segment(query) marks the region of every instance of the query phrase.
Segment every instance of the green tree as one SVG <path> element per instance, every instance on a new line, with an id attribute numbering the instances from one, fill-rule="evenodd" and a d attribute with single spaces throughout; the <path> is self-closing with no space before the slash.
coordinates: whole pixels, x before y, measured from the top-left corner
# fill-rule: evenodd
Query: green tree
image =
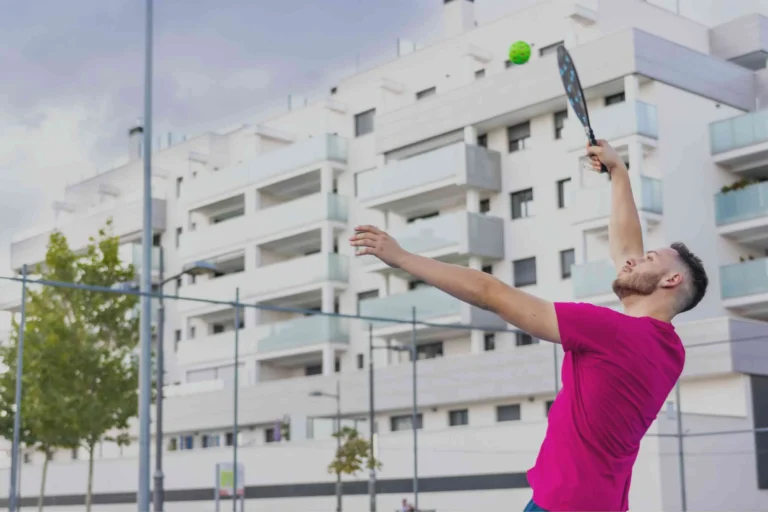
<path id="1" fill-rule="evenodd" d="M 373 456 L 371 443 L 366 439 L 360 436 L 357 430 L 353 428 L 344 426 L 337 432 L 333 434 L 333 438 L 341 438 L 340 446 L 335 453 L 334 458 L 328 467 L 328 472 L 338 476 L 345 475 L 355 475 L 364 469 L 380 469 L 383 465 Z"/>
<path id="2" fill-rule="evenodd" d="M 101 440 L 111 440 L 121 445 L 128 444 L 128 422 L 138 410 L 138 368 L 134 355 L 138 340 L 138 317 L 135 313 L 139 298 L 131 295 L 95 292 L 79 289 L 45 286 L 39 291 L 33 291 L 34 285 L 29 287 L 25 336 L 22 411 L 22 441 L 48 454 L 56 448 L 83 446 L 90 454 L 85 509 L 90 512 L 95 448 Z M 72 251 L 63 235 L 55 231 L 50 237 L 45 263 L 36 270 L 42 279 L 106 287 L 134 281 L 134 268 L 119 261 L 119 239 L 110 234 L 110 221 L 81 253 Z M 12 437 L 16 344 L 12 342 L 1 356 L 12 370 L 0 377 L 0 394 L 6 410 L 0 409 L 0 431 L 7 436 L 5 425 L 9 422 Z M 48 427 L 59 432 L 49 437 Z M 47 456 L 42 485 L 47 469 Z"/>

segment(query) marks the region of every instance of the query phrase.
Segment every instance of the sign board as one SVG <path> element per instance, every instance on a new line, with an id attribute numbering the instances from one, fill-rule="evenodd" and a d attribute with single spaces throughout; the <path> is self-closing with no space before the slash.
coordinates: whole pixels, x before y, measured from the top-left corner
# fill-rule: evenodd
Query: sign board
<path id="1" fill-rule="evenodd" d="M 217 494 L 222 497 L 231 497 L 234 493 L 234 487 L 235 481 L 233 467 L 233 463 L 218 463 L 216 466 L 216 484 Z M 244 466 L 238 463 L 237 480 L 237 496 L 244 496 L 245 492 L 244 475 Z"/>
<path id="2" fill-rule="evenodd" d="M 215 501 L 217 512 L 219 509 L 219 499 L 223 497 L 235 497 L 241 500 L 240 506 L 241 512 L 244 508 L 245 492 L 244 466 L 241 464 L 237 464 L 237 491 L 235 494 L 235 473 L 233 470 L 234 465 L 231 463 L 217 463 L 216 468 Z"/>

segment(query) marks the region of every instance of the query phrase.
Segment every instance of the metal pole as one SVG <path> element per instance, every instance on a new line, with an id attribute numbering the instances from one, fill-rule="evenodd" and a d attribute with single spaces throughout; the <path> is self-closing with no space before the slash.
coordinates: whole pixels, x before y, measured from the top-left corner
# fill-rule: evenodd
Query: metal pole
<path id="1" fill-rule="evenodd" d="M 374 418 L 375 414 L 374 401 L 374 380 L 373 349 L 372 324 L 369 323 L 369 327 L 368 331 L 369 337 L 369 346 L 368 350 L 369 362 L 369 419 L 370 441 L 370 461 L 374 460 L 374 437 L 375 431 Z M 370 512 L 376 512 L 376 471 L 374 466 L 370 467 L 369 480 Z"/>
<path id="2" fill-rule="evenodd" d="M 140 350 L 139 421 L 139 476 L 137 502 L 139 512 L 149 512 L 150 460 L 151 352 L 151 299 L 147 294 L 151 293 L 152 222 L 151 164 L 152 146 L 152 97 L 152 0 L 146 0 L 145 97 L 145 108 L 143 132 L 144 138 L 144 181 L 143 196 L 144 210 L 143 214 L 141 290 L 143 294 L 141 298 L 140 335 Z"/>
<path id="3" fill-rule="evenodd" d="M 164 376 L 164 342 L 165 312 L 163 292 L 162 288 L 164 284 L 164 255 L 163 248 L 159 247 L 159 270 L 160 290 L 158 320 L 157 353 L 156 398 L 156 421 L 155 430 L 156 452 L 156 465 L 154 479 L 153 499 L 154 503 L 154 512 L 163 512 L 164 503 L 163 445 L 164 441 L 163 430 L 163 398 Z"/>
<path id="4" fill-rule="evenodd" d="M 553 343 L 554 365 L 554 374 L 555 392 L 556 396 L 559 392 L 559 371 L 557 345 Z"/>
<path id="5" fill-rule="evenodd" d="M 240 319 L 240 305 L 239 301 L 240 295 L 239 286 L 236 290 L 236 297 L 234 345 L 234 360 L 235 364 L 234 373 L 234 407 L 233 430 L 233 506 L 233 512 L 237 512 L 238 492 L 238 414 L 239 392 L 239 341 Z"/>
<path id="6" fill-rule="evenodd" d="M 679 465 L 681 494 L 681 508 L 682 512 L 687 512 L 686 484 L 685 479 L 685 470 L 684 453 L 683 438 L 682 417 L 680 391 L 680 382 L 678 381 L 676 388 L 677 427 L 678 447 Z"/>
<path id="7" fill-rule="evenodd" d="M 414 471 L 413 478 L 414 508 L 419 511 L 418 498 L 418 446 L 417 442 L 418 438 L 417 431 L 417 359 L 416 332 L 416 308 L 412 306 L 412 338 L 411 342 L 412 366 L 413 397 L 412 420 L 413 442 L 413 463 Z"/>
<path id="8" fill-rule="evenodd" d="M 336 415 L 337 449 L 337 454 L 339 454 L 341 450 L 341 438 L 340 434 L 341 430 L 340 389 L 340 382 L 337 377 L 336 388 Z M 337 506 L 336 508 L 337 512 L 342 512 L 342 492 L 341 473 L 337 472 L 336 492 L 337 500 Z"/>
<path id="9" fill-rule="evenodd" d="M 15 395 L 14 426 L 13 434 L 12 457 L 11 477 L 9 497 L 9 512 L 16 512 L 17 508 L 19 471 L 19 466 L 20 424 L 22 409 L 21 405 L 22 395 L 23 358 L 24 344 L 24 335 L 26 319 L 27 265 L 22 266 L 22 279 L 21 316 L 19 330 L 17 349 L 17 361 Z"/>

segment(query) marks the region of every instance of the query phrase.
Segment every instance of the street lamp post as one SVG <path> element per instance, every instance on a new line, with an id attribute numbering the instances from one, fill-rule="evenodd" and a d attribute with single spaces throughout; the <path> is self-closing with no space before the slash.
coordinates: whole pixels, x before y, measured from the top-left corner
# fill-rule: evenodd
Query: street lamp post
<path id="1" fill-rule="evenodd" d="M 334 398 L 336 401 L 336 420 L 337 454 L 340 452 L 341 447 L 340 424 L 341 420 L 340 397 L 340 383 L 338 379 L 336 385 L 336 394 L 325 393 L 320 391 L 315 391 L 310 393 L 310 396 L 317 397 L 325 397 Z M 342 492 L 341 474 L 337 470 L 336 493 L 337 501 L 336 512 L 342 512 Z"/>
<path id="2" fill-rule="evenodd" d="M 373 350 L 388 350 L 398 352 L 408 352 L 415 356 L 415 352 L 414 348 L 409 346 L 373 346 L 372 324 L 369 324 L 369 349 L 368 353 L 369 365 L 369 411 L 370 443 L 371 445 L 370 456 L 373 460 L 374 452 L 374 435 L 375 431 L 374 422 L 375 415 L 374 392 L 374 377 Z M 369 477 L 370 512 L 376 512 L 376 475 L 375 468 L 371 466 Z M 413 410 L 417 408 L 414 400 Z M 414 370 L 414 385 L 416 375 Z M 418 477 L 414 473 L 414 480 Z M 415 416 L 411 421 L 415 421 Z"/>
<path id="3" fill-rule="evenodd" d="M 157 351 L 156 406 L 156 430 L 155 434 L 156 448 L 156 464 L 154 476 L 153 502 L 154 512 L 163 512 L 164 503 L 163 443 L 163 395 L 164 373 L 164 341 L 165 313 L 163 288 L 168 282 L 173 281 L 186 274 L 195 275 L 213 274 L 216 270 L 216 266 L 204 261 L 198 261 L 184 267 L 181 272 L 164 280 L 164 253 L 162 247 L 159 247 L 159 276 L 160 282 L 158 286 L 159 297 Z"/>

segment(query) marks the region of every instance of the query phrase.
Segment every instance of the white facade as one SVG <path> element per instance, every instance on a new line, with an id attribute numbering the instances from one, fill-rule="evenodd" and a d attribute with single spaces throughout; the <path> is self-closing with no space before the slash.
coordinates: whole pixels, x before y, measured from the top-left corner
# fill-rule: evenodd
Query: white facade
<path id="1" fill-rule="evenodd" d="M 335 446 L 329 438 L 334 400 L 309 397 L 311 390 L 332 391 L 340 378 L 342 415 L 368 435 L 368 323 L 358 319 L 304 315 L 291 309 L 408 320 L 415 306 L 418 320 L 431 323 L 415 332 L 426 358 L 418 362 L 420 506 L 441 511 L 522 509 L 531 495 L 523 474 L 532 464 L 545 431 L 547 403 L 555 398 L 561 348 L 532 343 L 498 318 L 417 283 L 369 258 L 355 258 L 346 241 L 356 224 L 373 223 L 385 228 L 409 250 L 482 270 L 552 301 L 579 300 L 620 307 L 609 286 L 615 273 L 608 261 L 609 181 L 581 167 L 585 138 L 578 122 L 561 120 L 567 104 L 555 66 L 554 47 L 565 43 L 577 63 L 597 137 L 608 139 L 627 159 L 648 247 L 683 241 L 704 259 L 711 285 L 701 305 L 675 322 L 688 350 L 680 402 L 687 434 L 737 430 L 739 434 L 690 437 L 685 442 L 687 510 L 768 510 L 768 462 L 751 429 L 768 427 L 757 404 L 768 406 L 768 252 L 768 188 L 758 183 L 724 194 L 719 189 L 745 177 L 768 178 L 768 99 L 768 19 L 726 9 L 706 26 L 640 0 L 542 1 L 513 15 L 475 28 L 472 1 L 445 2 L 445 39 L 339 83 L 326 100 L 226 134 L 205 134 L 155 154 L 152 168 L 157 181 L 153 223 L 169 277 L 196 260 L 215 263 L 223 275 L 170 282 L 164 292 L 190 298 L 233 302 L 237 288 L 243 303 L 264 305 L 267 309 L 244 308 L 239 331 L 241 458 L 245 465 L 249 509 L 318 510 L 333 507 L 333 477 L 326 472 Z M 233 410 L 235 309 L 225 304 L 167 299 L 165 435 L 166 511 L 212 510 L 214 463 L 229 461 Z M 140 160 L 68 188 L 59 206 L 59 224 L 18 236 L 10 249 L 15 270 L 42 261 L 49 232 L 58 227 L 77 249 L 111 216 L 129 255 L 140 238 Z M 412 403 L 412 368 L 404 353 L 375 350 L 376 447 L 384 465 L 379 510 L 392 510 L 410 493 L 412 436 L 406 419 Z M 681 492 L 675 433 L 677 424 L 663 412 L 641 447 L 630 498 L 632 510 L 679 510 Z M 122 450 L 106 443 L 100 449 L 94 488 L 104 511 L 132 510 L 137 477 L 136 444 Z M 68 505 L 48 510 L 75 510 L 85 485 L 86 463 L 59 452 L 49 470 L 47 494 Z M 411 324 L 374 322 L 370 328 L 376 346 L 410 343 Z M 526 66 L 506 66 L 510 35 L 533 43 L 533 56 Z M 22 496 L 37 496 L 41 466 L 34 455 L 22 468 Z M 347 487 L 347 510 L 367 510 L 366 474 Z M 3 288 L 2 309 L 18 310 L 19 286 Z M 271 443 L 277 421 L 290 421 L 291 441 Z M 0 495 L 7 494 L 7 470 L 0 472 Z"/>

